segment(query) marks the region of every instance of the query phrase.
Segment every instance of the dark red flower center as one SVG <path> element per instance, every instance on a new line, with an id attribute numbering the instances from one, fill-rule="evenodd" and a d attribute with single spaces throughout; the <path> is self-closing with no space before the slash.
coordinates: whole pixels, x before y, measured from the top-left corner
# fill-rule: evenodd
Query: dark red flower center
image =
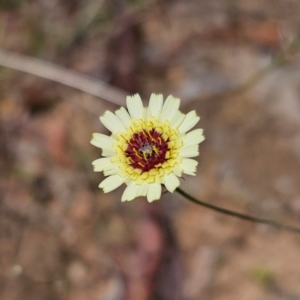
<path id="1" fill-rule="evenodd" d="M 154 168 L 159 164 L 161 164 L 167 161 L 166 154 L 169 150 L 168 143 L 169 140 L 164 140 L 161 134 L 153 129 L 149 131 L 144 130 L 144 131 L 138 133 L 134 133 L 128 144 L 125 154 L 129 158 L 130 164 L 133 168 L 141 169 L 144 173 Z"/>

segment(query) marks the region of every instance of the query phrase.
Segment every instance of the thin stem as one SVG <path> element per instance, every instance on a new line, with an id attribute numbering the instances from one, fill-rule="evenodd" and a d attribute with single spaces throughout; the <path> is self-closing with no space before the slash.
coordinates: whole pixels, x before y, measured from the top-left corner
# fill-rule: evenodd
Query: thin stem
<path id="1" fill-rule="evenodd" d="M 175 190 L 184 197 L 190 201 L 218 212 L 221 213 L 225 214 L 241 219 L 249 221 L 256 223 L 260 223 L 265 224 L 284 230 L 297 233 L 300 234 L 300 229 L 290 226 L 278 223 L 276 221 L 260 218 L 255 217 L 244 214 L 227 209 L 216 206 L 213 205 L 206 202 L 201 201 L 195 198 L 179 188 Z"/>

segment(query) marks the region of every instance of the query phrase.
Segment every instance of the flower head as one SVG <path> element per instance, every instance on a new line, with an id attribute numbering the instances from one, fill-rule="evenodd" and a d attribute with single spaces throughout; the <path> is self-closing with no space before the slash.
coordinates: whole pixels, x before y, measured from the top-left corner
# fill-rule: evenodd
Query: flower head
<path id="1" fill-rule="evenodd" d="M 178 177 L 182 177 L 183 173 L 191 175 L 195 175 L 198 162 L 190 157 L 199 156 L 199 144 L 204 140 L 203 129 L 198 129 L 188 132 L 200 119 L 194 110 L 185 115 L 179 111 L 180 99 L 169 95 L 164 104 L 162 95 L 151 94 L 149 107 L 144 107 L 140 96 L 137 94 L 126 98 L 128 112 L 123 106 L 114 113 L 107 111 L 99 119 L 107 129 L 112 132 L 110 136 L 94 132 L 91 144 L 102 149 L 102 157 L 93 162 L 95 172 L 103 171 L 107 178 L 102 181 L 99 186 L 106 193 L 115 189 L 125 182 L 127 186 L 122 196 L 122 201 L 129 201 L 139 196 L 146 196 L 149 202 L 159 199 L 161 195 L 162 184 L 169 192 L 173 192 L 180 184 Z"/>

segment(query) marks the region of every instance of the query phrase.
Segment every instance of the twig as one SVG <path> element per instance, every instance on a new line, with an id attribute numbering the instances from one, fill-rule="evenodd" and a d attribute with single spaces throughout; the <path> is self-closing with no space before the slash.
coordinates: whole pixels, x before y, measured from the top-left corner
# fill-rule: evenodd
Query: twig
<path id="1" fill-rule="evenodd" d="M 126 96 L 125 92 L 109 85 L 94 78 L 74 72 L 48 62 L 26 56 L 5 51 L 6 50 L 0 50 L 0 66 L 6 67 L 44 78 L 82 91 L 93 95 L 99 97 L 104 100 L 119 105 L 124 105 Z"/>

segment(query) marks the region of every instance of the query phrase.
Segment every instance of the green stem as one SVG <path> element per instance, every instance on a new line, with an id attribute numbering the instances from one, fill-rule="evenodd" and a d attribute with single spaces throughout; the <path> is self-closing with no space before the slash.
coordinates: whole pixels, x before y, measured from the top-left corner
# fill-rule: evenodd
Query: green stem
<path id="1" fill-rule="evenodd" d="M 213 205 L 206 202 L 201 201 L 195 198 L 179 188 L 175 190 L 184 197 L 190 201 L 218 212 L 221 213 L 225 214 L 241 219 L 249 221 L 256 223 L 260 223 L 269 225 L 277 228 L 280 229 L 292 232 L 299 233 L 300 235 L 300 229 L 294 227 L 281 224 L 271 220 L 260 218 L 255 217 L 240 213 L 216 206 Z"/>

